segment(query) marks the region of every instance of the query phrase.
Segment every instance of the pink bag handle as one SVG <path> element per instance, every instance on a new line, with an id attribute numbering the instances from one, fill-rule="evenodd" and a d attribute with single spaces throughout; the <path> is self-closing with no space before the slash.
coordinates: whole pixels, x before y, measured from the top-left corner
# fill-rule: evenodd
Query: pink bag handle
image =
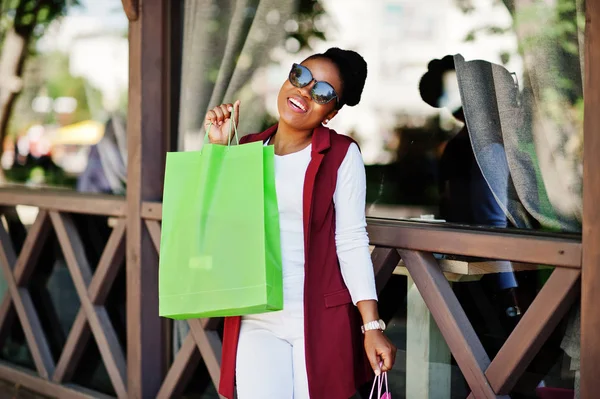
<path id="1" fill-rule="evenodd" d="M 373 394 L 375 390 L 376 384 L 378 388 L 377 395 L 374 399 L 391 399 L 391 395 L 389 391 L 387 373 L 386 371 L 378 376 L 376 376 L 368 399 L 373 399 Z M 383 386 L 385 383 L 385 390 L 386 391 L 382 392 Z"/>

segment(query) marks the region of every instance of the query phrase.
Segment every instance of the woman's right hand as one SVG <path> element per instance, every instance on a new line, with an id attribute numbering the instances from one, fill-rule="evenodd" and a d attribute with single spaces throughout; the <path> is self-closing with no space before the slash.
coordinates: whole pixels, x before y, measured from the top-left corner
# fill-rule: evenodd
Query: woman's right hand
<path id="1" fill-rule="evenodd" d="M 233 104 L 222 104 L 208 111 L 205 118 L 205 128 L 209 130 L 209 126 L 212 122 L 208 135 L 210 143 L 227 145 L 229 142 L 234 132 L 232 124 L 233 122 L 231 116 L 233 111 L 235 118 L 235 127 L 238 127 L 239 117 L 239 109 L 240 101 L 238 100 Z"/>

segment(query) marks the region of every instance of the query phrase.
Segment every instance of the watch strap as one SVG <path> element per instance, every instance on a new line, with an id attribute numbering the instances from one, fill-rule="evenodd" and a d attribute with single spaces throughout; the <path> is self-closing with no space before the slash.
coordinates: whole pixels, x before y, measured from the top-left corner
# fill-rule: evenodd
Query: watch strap
<path id="1" fill-rule="evenodd" d="M 377 320 L 379 321 L 372 321 L 367 323 L 360 327 L 363 334 L 367 331 L 378 330 L 384 331 L 383 330 L 381 321 Z"/>

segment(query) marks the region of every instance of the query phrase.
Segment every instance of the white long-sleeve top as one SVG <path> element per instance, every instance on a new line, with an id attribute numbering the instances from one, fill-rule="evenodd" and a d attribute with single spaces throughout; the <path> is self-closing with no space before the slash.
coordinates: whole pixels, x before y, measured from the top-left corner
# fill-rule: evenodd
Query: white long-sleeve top
<path id="1" fill-rule="evenodd" d="M 351 144 L 338 172 L 334 201 L 336 217 L 336 230 L 335 235 L 337 252 L 344 281 L 348 288 L 354 304 L 363 300 L 377 300 L 372 261 L 370 257 L 365 215 L 366 187 L 365 169 L 361 154 L 356 144 Z M 301 310 L 303 306 L 304 264 L 303 190 L 306 171 L 311 158 L 311 144 L 308 147 L 298 152 L 282 156 L 275 156 L 275 176 L 280 220 L 284 292 L 284 307 L 293 310 Z"/>

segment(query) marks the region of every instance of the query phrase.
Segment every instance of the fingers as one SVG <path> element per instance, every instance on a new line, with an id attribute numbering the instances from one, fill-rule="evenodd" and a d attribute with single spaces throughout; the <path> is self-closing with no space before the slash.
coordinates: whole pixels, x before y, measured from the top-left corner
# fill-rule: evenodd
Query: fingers
<path id="1" fill-rule="evenodd" d="M 386 372 L 392 369 L 394 362 L 395 364 L 396 348 L 391 345 L 390 346 L 381 351 L 379 355 L 383 363 L 381 369 L 382 372 Z"/>
<path id="2" fill-rule="evenodd" d="M 223 114 L 223 121 L 221 122 L 224 122 L 231 117 L 232 104 L 223 104 L 218 107 L 219 108 Z"/>
<path id="3" fill-rule="evenodd" d="M 235 112 L 236 126 L 239 121 L 239 108 L 240 102 L 238 99 L 235 104 L 227 103 L 219 105 L 208 111 L 205 120 L 205 124 L 212 123 L 218 126 L 220 126 L 224 124 L 227 120 L 231 118 L 231 113 L 233 112 L 235 106 Z"/>
<path id="4" fill-rule="evenodd" d="M 217 126 L 221 126 L 222 125 L 225 118 L 224 119 L 224 114 L 220 106 L 216 106 L 218 107 L 213 108 L 212 112 L 214 112 L 216 116 L 216 120 L 215 123 Z"/>
<path id="5" fill-rule="evenodd" d="M 217 122 L 217 117 L 216 113 L 212 110 L 209 110 L 206 115 L 205 120 L 205 124 L 208 125 L 209 123 L 216 124 Z"/>
<path id="6" fill-rule="evenodd" d="M 381 370 L 379 364 L 379 357 L 375 351 L 372 352 L 367 354 L 368 359 L 371 366 L 375 374 L 375 375 L 379 376 L 381 374 Z"/>

